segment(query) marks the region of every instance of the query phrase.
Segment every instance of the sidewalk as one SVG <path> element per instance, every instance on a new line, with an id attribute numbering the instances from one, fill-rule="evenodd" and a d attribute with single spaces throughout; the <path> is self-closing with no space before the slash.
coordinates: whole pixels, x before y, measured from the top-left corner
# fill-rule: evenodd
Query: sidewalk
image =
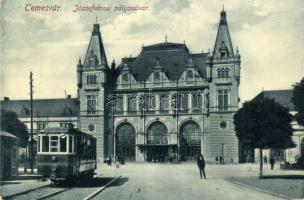
<path id="1" fill-rule="evenodd" d="M 14 194 L 19 193 L 33 189 L 40 187 L 42 187 L 50 184 L 50 181 L 43 181 L 40 179 L 40 176 L 31 174 L 26 174 L 16 177 L 12 178 L 12 180 L 2 181 L 0 183 L 0 196 L 3 198 Z"/>

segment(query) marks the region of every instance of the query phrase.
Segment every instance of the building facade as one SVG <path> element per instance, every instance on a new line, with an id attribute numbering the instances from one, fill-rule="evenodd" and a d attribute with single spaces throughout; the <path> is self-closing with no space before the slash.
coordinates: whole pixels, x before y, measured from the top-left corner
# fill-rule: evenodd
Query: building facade
<path id="1" fill-rule="evenodd" d="M 215 161 L 216 155 L 221 155 L 230 161 L 238 162 L 238 142 L 234 132 L 233 117 L 238 108 L 239 96 L 238 92 L 240 77 L 240 53 L 233 50 L 226 17 L 226 11 L 221 11 L 220 20 L 214 50 L 210 53 L 191 53 L 185 44 L 166 42 L 143 47 L 138 57 L 123 58 L 121 63 L 116 67 L 114 63 L 109 67 L 100 31 L 99 24 L 94 24 L 86 55 L 83 61 L 79 60 L 77 67 L 78 77 L 78 97 L 80 101 L 80 130 L 97 136 L 97 153 L 100 163 L 106 157 L 113 157 L 117 156 L 128 161 L 160 161 L 167 160 L 171 156 L 183 160 L 194 160 L 196 153 L 202 153 L 207 161 Z"/>
<path id="2" fill-rule="evenodd" d="M 82 131 L 94 135 L 97 139 L 97 157 L 100 164 L 107 157 L 117 157 L 122 158 L 126 161 L 163 161 L 174 158 L 185 161 L 194 160 L 196 153 L 202 153 L 208 162 L 215 162 L 215 157 L 220 155 L 228 162 L 239 162 L 238 141 L 234 131 L 233 116 L 238 109 L 240 76 L 240 55 L 238 50 L 234 51 L 229 32 L 225 10 L 220 13 L 220 19 L 215 44 L 211 53 L 191 53 L 185 43 L 179 43 L 165 42 L 147 46 L 143 46 L 139 55 L 135 57 L 123 58 L 121 63 L 116 67 L 114 61 L 109 67 L 103 42 L 99 24 L 94 24 L 93 29 L 84 60 L 79 59 L 77 67 L 78 98 L 60 99 L 34 100 L 34 111 L 39 113 L 33 117 L 38 130 L 43 127 L 62 126 L 71 122 Z M 29 101 L 15 100 L 1 101 L 2 108 L 15 111 L 22 120 L 29 126 Z"/>
<path id="3" fill-rule="evenodd" d="M 277 162 L 284 162 L 295 163 L 298 158 L 304 156 L 304 127 L 299 125 L 294 119 L 291 123 L 292 127 L 294 130 L 292 138 L 295 145 L 297 145 L 293 148 L 285 149 L 267 149 L 263 150 L 263 155 L 267 158 L 273 157 Z M 276 102 L 283 106 L 283 107 L 288 108 L 291 115 L 294 116 L 296 113 L 293 102 L 292 103 L 293 94 L 293 90 L 271 90 L 269 91 L 263 91 L 256 96 L 253 100 L 257 100 L 261 98 L 265 98 L 272 99 Z M 259 150 L 258 149 L 254 150 L 254 154 L 250 155 L 254 155 L 255 161 L 258 162 L 259 160 Z M 241 159 L 244 160 L 244 158 Z"/>

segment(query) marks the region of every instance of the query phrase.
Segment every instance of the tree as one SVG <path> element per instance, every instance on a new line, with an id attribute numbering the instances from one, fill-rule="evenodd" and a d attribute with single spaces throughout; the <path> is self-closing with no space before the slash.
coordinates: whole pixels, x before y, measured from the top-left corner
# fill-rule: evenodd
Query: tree
<path id="1" fill-rule="evenodd" d="M 299 84 L 297 82 L 294 86 L 293 92 L 293 96 L 292 100 L 294 104 L 295 108 L 295 109 L 297 112 L 296 116 L 295 114 L 295 119 L 300 125 L 304 126 L 304 79 L 303 77 Z"/>
<path id="2" fill-rule="evenodd" d="M 244 143 L 248 145 L 253 148 L 260 148 L 260 177 L 262 177 L 263 171 L 263 160 L 262 149 L 276 148 L 285 149 L 285 148 L 294 147 L 292 139 L 293 130 L 291 126 L 292 117 L 289 113 L 288 109 L 275 102 L 274 100 L 261 97 L 248 102 L 245 102 L 243 106 L 234 116 L 234 122 L 236 134 L 240 142 Z"/>
<path id="3" fill-rule="evenodd" d="M 17 115 L 14 112 L 1 109 L 0 117 L 1 121 L 0 126 L 1 130 L 6 131 L 14 135 L 18 138 L 19 144 L 19 146 L 24 147 L 26 147 L 28 142 L 28 134 L 26 125 L 19 120 Z"/>

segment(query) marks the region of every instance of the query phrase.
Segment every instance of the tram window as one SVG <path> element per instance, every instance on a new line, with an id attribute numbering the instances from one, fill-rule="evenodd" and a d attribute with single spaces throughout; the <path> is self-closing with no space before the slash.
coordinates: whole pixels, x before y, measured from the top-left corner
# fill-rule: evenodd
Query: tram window
<path id="1" fill-rule="evenodd" d="M 49 150 L 49 137 L 47 136 L 42 136 L 42 152 L 48 152 Z"/>
<path id="2" fill-rule="evenodd" d="M 40 152 L 40 136 L 37 136 L 37 152 Z"/>
<path id="3" fill-rule="evenodd" d="M 50 151 L 53 152 L 58 152 L 58 136 L 51 136 L 50 139 Z"/>
<path id="4" fill-rule="evenodd" d="M 66 149 L 67 145 L 67 137 L 65 136 L 61 136 L 60 139 L 60 152 L 66 152 L 67 148 Z"/>
<path id="5" fill-rule="evenodd" d="M 72 152 L 72 148 L 73 140 L 72 136 L 69 136 L 69 152 L 71 153 Z"/>
<path id="6" fill-rule="evenodd" d="M 75 153 L 78 145 L 77 144 L 77 138 L 78 137 L 74 136 L 74 151 Z"/>

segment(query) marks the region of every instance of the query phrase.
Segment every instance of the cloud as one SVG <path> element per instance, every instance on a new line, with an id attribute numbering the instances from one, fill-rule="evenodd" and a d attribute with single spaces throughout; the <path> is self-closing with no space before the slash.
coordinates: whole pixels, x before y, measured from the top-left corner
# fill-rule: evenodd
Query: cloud
<path id="1" fill-rule="evenodd" d="M 115 59 L 118 64 L 122 58 L 131 54 L 135 56 L 140 52 L 142 44 L 147 45 L 164 41 L 167 34 L 169 42 L 185 42 L 192 52 L 208 51 L 213 48 L 219 20 L 219 14 L 224 3 L 227 12 L 229 28 L 234 47 L 238 46 L 242 57 L 242 64 L 240 92 L 242 100 L 248 100 L 255 96 L 262 89 L 275 89 L 288 88 L 304 76 L 303 59 L 302 55 L 304 42 L 303 1 L 297 0 L 285 1 L 267 0 L 269 1 L 255 0 L 246 1 L 240 0 L 222 0 L 216 1 L 198 0 L 164 1 L 158 0 L 150 1 L 134 0 L 130 1 L 112 0 L 105 0 L 100 3 L 113 5 L 130 4 L 149 5 L 148 11 L 107 13 L 74 13 L 70 10 L 75 2 L 64 1 L 63 5 L 64 9 L 59 13 L 28 13 L 23 11 L 23 4 L 16 0 L 6 1 L 3 7 L 5 19 L 0 22 L 4 28 L 2 61 L 3 91 L 2 95 L 14 98 L 28 98 L 28 76 L 30 71 L 34 71 L 36 97 L 42 98 L 63 97 L 64 89 L 76 96 L 76 65 L 79 56 L 84 58 L 95 17 L 102 22 L 101 29 L 108 60 Z M 76 3 L 87 5 L 101 2 L 81 0 Z M 54 1 L 42 0 L 37 2 L 55 3 L 59 4 L 63 1 Z M 21 89 L 16 93 L 15 84 Z"/>

